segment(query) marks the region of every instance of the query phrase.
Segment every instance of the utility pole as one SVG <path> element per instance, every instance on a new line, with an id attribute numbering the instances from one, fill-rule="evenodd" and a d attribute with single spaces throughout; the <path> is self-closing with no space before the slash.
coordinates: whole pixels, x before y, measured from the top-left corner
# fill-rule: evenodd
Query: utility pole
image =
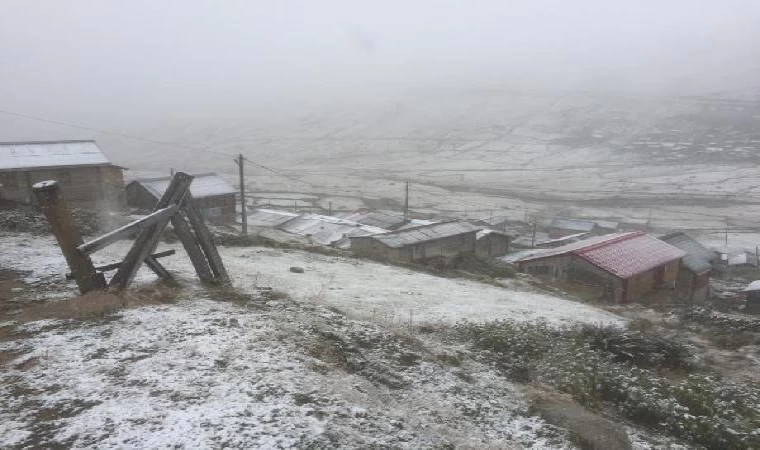
<path id="1" fill-rule="evenodd" d="M 725 244 L 726 250 L 728 247 L 728 239 L 729 227 L 728 223 L 726 223 L 725 234 Z"/>
<path id="2" fill-rule="evenodd" d="M 235 161 L 239 168 L 239 183 L 242 220 L 242 234 L 247 236 L 247 217 L 246 206 L 245 191 L 244 168 L 244 158 L 241 152 L 238 157 Z"/>
<path id="3" fill-rule="evenodd" d="M 407 180 L 405 184 L 405 197 L 404 214 L 403 219 L 405 223 L 408 221 L 409 198 L 409 181 Z"/>
<path id="4" fill-rule="evenodd" d="M 332 201 L 329 201 L 328 204 L 328 216 L 332 216 Z"/>
<path id="5" fill-rule="evenodd" d="M 536 220 L 534 216 L 532 223 L 532 231 L 531 248 L 535 248 L 536 227 Z"/>

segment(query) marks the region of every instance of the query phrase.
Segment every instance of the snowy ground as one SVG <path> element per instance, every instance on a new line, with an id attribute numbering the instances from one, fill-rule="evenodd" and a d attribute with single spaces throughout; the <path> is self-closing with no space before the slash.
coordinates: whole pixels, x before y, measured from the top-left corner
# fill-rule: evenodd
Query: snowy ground
<path id="1" fill-rule="evenodd" d="M 617 320 L 607 313 L 552 297 L 516 291 L 413 273 L 377 264 L 311 254 L 254 248 L 221 250 L 235 284 L 252 293 L 256 285 L 272 285 L 291 294 L 295 300 L 266 301 L 256 296 L 219 301 L 226 296 L 190 283 L 191 271 L 181 252 L 166 261 L 168 268 L 188 281 L 176 303 L 127 309 L 105 318 L 19 322 L 12 317 L 1 323 L 0 355 L 6 357 L 0 377 L 0 447 L 54 447 L 149 448 L 175 446 L 190 448 L 253 447 L 349 448 L 379 446 L 415 448 L 438 448 L 450 445 L 469 448 L 570 448 L 564 432 L 528 415 L 520 390 L 490 368 L 468 358 L 457 345 L 426 340 L 402 326 L 388 327 L 393 318 L 377 313 L 377 321 L 356 320 L 328 308 L 333 305 L 367 313 L 356 298 L 362 291 L 380 311 L 404 310 L 402 300 L 411 301 L 420 312 L 412 321 L 466 318 L 479 319 L 506 317 L 534 320 L 545 310 L 549 320 Z M 51 238 L 17 235 L 0 237 L 0 267 L 26 271 L 27 288 L 18 295 L 19 300 L 58 300 L 74 286 L 60 281 L 65 265 Z M 122 242 L 97 255 L 97 262 L 111 262 L 126 251 L 129 242 Z M 142 270 L 135 283 L 148 284 L 154 275 Z M 303 275 L 289 272 L 288 267 L 298 264 L 307 270 Z M 582 313 L 570 314 L 573 305 Z"/>
<path id="2" fill-rule="evenodd" d="M 296 300 L 333 306 L 357 318 L 378 320 L 388 323 L 417 324 L 421 322 L 443 322 L 451 324 L 461 320 L 485 320 L 508 319 L 531 321 L 543 320 L 556 324 L 569 323 L 620 324 L 624 321 L 618 316 L 594 307 L 522 288 L 502 288 L 468 280 L 438 277 L 401 268 L 358 259 L 329 256 L 301 251 L 264 248 L 222 248 L 220 251 L 235 285 L 254 293 L 257 287 L 268 287 L 285 292 Z M 0 267 L 16 267 L 32 271 L 31 280 L 45 280 L 60 274 L 66 265 L 52 238 L 0 237 L 0 246 L 6 250 L 0 256 Z M 187 278 L 194 277 L 192 268 L 179 244 L 159 246 L 177 249 L 177 254 L 163 261 L 169 269 Z M 126 254 L 130 242 L 123 241 L 93 256 L 97 264 L 107 264 L 118 260 Z M 140 272 L 138 280 L 148 281 L 155 277 L 144 267 Z M 289 268 L 295 266 L 304 268 L 304 274 L 291 273 Z"/>

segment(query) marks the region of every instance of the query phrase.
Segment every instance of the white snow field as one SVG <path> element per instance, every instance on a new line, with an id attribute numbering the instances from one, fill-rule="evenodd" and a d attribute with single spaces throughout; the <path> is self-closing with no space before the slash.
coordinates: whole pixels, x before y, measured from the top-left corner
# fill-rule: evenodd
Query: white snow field
<path id="1" fill-rule="evenodd" d="M 176 303 L 126 309 L 107 317 L 74 320 L 8 321 L 0 323 L 6 337 L 0 341 L 0 354 L 10 355 L 0 376 L 0 447 L 147 448 L 167 447 L 200 448 L 345 448 L 368 447 L 438 448 L 450 445 L 467 448 L 572 448 L 564 432 L 530 415 L 519 389 L 491 368 L 467 358 L 453 367 L 443 355 L 456 355 L 462 348 L 414 335 L 406 326 L 388 326 L 394 324 L 508 318 L 527 321 L 544 320 L 557 325 L 573 322 L 623 323 L 617 316 L 595 308 L 548 295 L 498 287 L 457 279 L 441 278 L 362 260 L 267 248 L 220 248 L 234 284 L 249 294 L 266 285 L 289 294 L 294 300 L 266 301 L 258 297 L 230 299 L 221 292 L 199 288 L 181 247 L 160 245 L 177 249 L 177 254 L 163 261 L 185 284 Z M 30 289 L 19 297 L 61 302 L 62 293 L 76 293 L 73 284 L 60 282 L 66 265 L 52 238 L 23 235 L 0 236 L 0 267 L 23 271 Z M 112 262 L 125 254 L 131 242 L 123 241 L 95 255 L 96 264 Z M 154 274 L 142 269 L 135 282 L 138 286 L 155 280 Z M 303 274 L 289 272 L 291 265 L 305 268 Z M 333 306 L 347 312 L 347 316 L 333 311 Z"/>

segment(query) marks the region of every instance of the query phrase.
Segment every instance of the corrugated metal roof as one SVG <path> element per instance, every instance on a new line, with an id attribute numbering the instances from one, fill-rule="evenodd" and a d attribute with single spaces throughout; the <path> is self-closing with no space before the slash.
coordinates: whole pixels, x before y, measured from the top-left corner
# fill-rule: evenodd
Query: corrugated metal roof
<path id="1" fill-rule="evenodd" d="M 194 178 L 190 187 L 190 192 L 194 198 L 202 198 L 223 195 L 235 194 L 238 191 L 216 173 L 204 173 L 202 174 L 193 174 Z M 160 199 L 168 187 L 171 179 L 171 176 L 165 177 L 136 179 L 132 183 L 138 183 L 146 188 L 156 199 Z"/>
<path id="2" fill-rule="evenodd" d="M 302 236 L 311 236 L 312 241 L 317 244 L 324 245 L 330 245 L 346 237 L 357 236 L 367 236 L 387 232 L 387 230 L 381 228 L 364 225 L 351 221 L 335 217 L 312 214 L 307 214 L 302 216 L 296 217 L 278 226 L 278 228 L 283 231 Z"/>
<path id="3" fill-rule="evenodd" d="M 588 232 L 592 231 L 596 227 L 596 223 L 592 221 L 588 221 L 573 219 L 555 218 L 551 221 L 550 226 L 551 228 L 555 228 L 567 230 L 579 231 Z"/>
<path id="4" fill-rule="evenodd" d="M 300 216 L 296 213 L 285 211 L 259 208 L 254 210 L 247 218 L 248 225 L 262 227 L 276 227 L 294 218 Z"/>
<path id="5" fill-rule="evenodd" d="M 531 256 L 520 259 L 519 262 L 529 261 L 542 258 L 567 254 L 577 250 L 604 243 L 635 235 L 639 235 L 643 232 L 624 232 L 620 233 L 616 233 L 594 237 L 575 242 L 562 246 L 547 250 L 539 255 Z"/>
<path id="6" fill-rule="evenodd" d="M 411 228 L 414 228 L 425 225 L 431 225 L 439 222 L 431 220 L 414 219 L 410 219 L 409 222 L 395 229 L 398 230 L 403 230 Z"/>
<path id="7" fill-rule="evenodd" d="M 351 213 L 341 215 L 341 218 L 365 225 L 381 228 L 388 230 L 397 228 L 404 225 L 405 221 L 402 215 L 388 212 L 380 211 L 359 210 Z"/>
<path id="8" fill-rule="evenodd" d="M 48 167 L 93 166 L 112 165 L 109 160 L 98 146 L 95 141 L 65 141 L 31 142 L 0 143 L 0 170 L 17 170 Z"/>
<path id="9" fill-rule="evenodd" d="M 573 253 L 602 269 L 619 277 L 625 279 L 678 259 L 686 255 L 684 251 L 646 234 L 639 234 L 576 250 Z"/>
<path id="10" fill-rule="evenodd" d="M 461 234 L 476 232 L 483 228 L 465 222 L 443 222 L 404 230 L 400 230 L 380 235 L 373 236 L 371 237 L 389 247 L 398 248 L 408 245 L 412 245 L 432 240 L 444 238 Z"/>
<path id="11" fill-rule="evenodd" d="M 676 232 L 660 237 L 659 239 L 684 251 L 686 255 L 683 259 L 683 265 L 693 272 L 698 273 L 702 273 L 710 270 L 712 266 L 711 262 L 719 256 L 716 253 L 703 246 L 697 241 L 682 232 Z"/>
<path id="12" fill-rule="evenodd" d="M 594 221 L 598 227 L 609 230 L 615 230 L 619 227 L 619 223 L 615 221 L 601 220 Z"/>

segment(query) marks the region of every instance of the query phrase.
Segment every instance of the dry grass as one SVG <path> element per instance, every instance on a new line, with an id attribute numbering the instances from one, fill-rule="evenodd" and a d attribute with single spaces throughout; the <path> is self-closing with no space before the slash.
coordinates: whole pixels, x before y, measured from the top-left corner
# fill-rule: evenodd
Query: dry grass
<path id="1" fill-rule="evenodd" d="M 20 322 L 29 322 L 46 319 L 82 319 L 106 316 L 124 308 L 129 308 L 173 302 L 179 292 L 175 289 L 165 286 L 154 286 L 128 291 L 120 294 L 116 294 L 103 291 L 92 292 L 66 300 L 33 305 L 22 310 L 20 317 Z"/>

